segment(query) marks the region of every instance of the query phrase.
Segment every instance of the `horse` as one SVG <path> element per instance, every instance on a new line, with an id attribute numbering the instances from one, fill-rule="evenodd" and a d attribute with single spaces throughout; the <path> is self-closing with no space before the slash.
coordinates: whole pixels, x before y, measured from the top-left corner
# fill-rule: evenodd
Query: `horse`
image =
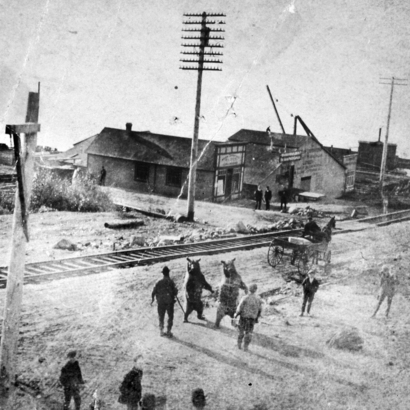
<path id="1" fill-rule="evenodd" d="M 330 250 L 328 253 L 328 245 L 331 241 L 332 237 L 332 229 L 336 228 L 336 220 L 334 215 L 329 221 L 322 229 L 314 222 L 315 230 L 306 230 L 306 226 L 303 233 L 303 237 L 307 236 L 306 240 L 318 245 L 315 248 L 313 261 L 317 264 L 319 259 L 319 253 L 323 254 L 323 259 L 329 261 L 330 261 Z M 299 255 L 299 251 L 296 249 L 292 251 L 291 264 L 295 263 L 297 258 Z"/>
<path id="2" fill-rule="evenodd" d="M 185 298 L 185 302 L 184 323 L 187 323 L 190 313 L 195 310 L 197 314 L 198 319 L 202 320 L 206 320 L 203 314 L 203 303 L 201 299 L 203 288 L 213 293 L 212 287 L 206 280 L 201 271 L 200 264 L 199 265 L 200 259 L 194 260 L 187 258 L 187 269 L 184 282 Z"/>
<path id="3" fill-rule="evenodd" d="M 311 233 L 310 237 L 311 242 L 318 244 L 318 246 L 314 255 L 313 261 L 317 264 L 319 259 L 319 254 L 321 254 L 321 258 L 326 261 L 330 263 L 330 250 L 328 253 L 328 245 L 332 239 L 332 229 L 336 229 L 336 220 L 334 215 L 325 226 L 318 232 Z"/>
<path id="4" fill-rule="evenodd" d="M 216 315 L 215 328 L 219 328 L 221 321 L 226 314 L 233 318 L 237 307 L 237 301 L 239 294 L 239 289 L 243 289 L 247 295 L 248 291 L 248 288 L 238 273 L 234 264 L 235 258 L 227 262 L 223 261 L 220 262 L 223 266 L 223 273 L 224 275 L 220 286 L 219 295 L 219 302 Z"/>
<path id="5" fill-rule="evenodd" d="M 325 226 L 320 231 L 312 232 L 308 232 L 304 234 L 311 237 L 310 238 L 311 242 L 316 243 L 324 242 L 328 243 L 331 241 L 332 237 L 332 229 L 336 228 L 336 220 L 334 215 Z"/>

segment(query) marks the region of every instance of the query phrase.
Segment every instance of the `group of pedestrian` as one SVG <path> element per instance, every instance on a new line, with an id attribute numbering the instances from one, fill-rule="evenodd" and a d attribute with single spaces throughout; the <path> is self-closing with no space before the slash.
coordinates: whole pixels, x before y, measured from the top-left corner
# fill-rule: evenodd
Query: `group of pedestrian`
<path id="1" fill-rule="evenodd" d="M 260 210 L 264 201 L 266 210 L 270 210 L 270 205 L 272 198 L 272 192 L 269 186 L 266 186 L 266 190 L 263 192 L 261 185 L 258 185 L 257 189 L 254 194 L 255 204 L 255 210 Z M 288 198 L 287 188 L 282 184 L 281 184 L 278 191 L 278 195 L 280 200 L 280 210 L 285 212 L 287 208 L 287 196 Z"/>
<path id="2" fill-rule="evenodd" d="M 155 410 L 155 395 L 148 393 L 142 395 L 142 383 L 143 372 L 141 368 L 136 366 L 136 359 L 134 366 L 125 376 L 119 388 L 120 394 L 117 402 L 127 405 L 127 410 L 136 410 L 140 409 L 149 410 Z M 62 367 L 59 380 L 64 390 L 64 402 L 63 409 L 68 410 L 72 399 L 74 400 L 75 410 L 80 410 L 81 406 L 81 400 L 80 389 L 85 383 L 83 379 L 81 369 L 78 361 L 76 358 L 77 353 L 74 349 L 67 353 L 68 362 Z M 89 410 L 103 410 L 103 402 L 99 396 L 97 391 L 94 392 L 92 402 L 89 406 Z"/>
<path id="3" fill-rule="evenodd" d="M 378 301 L 375 311 L 371 317 L 374 318 L 384 300 L 387 299 L 387 306 L 385 314 L 386 318 L 388 317 L 398 281 L 396 273 L 393 270 L 393 266 L 384 265 L 381 270 L 380 275 L 380 279 L 378 295 L 377 297 Z M 315 269 L 310 269 L 307 276 L 302 282 L 303 296 L 302 308 L 300 316 L 304 315 L 306 306 L 307 304 L 307 314 L 309 315 L 314 297 L 319 287 L 319 283 L 315 277 L 316 272 Z"/>
<path id="4" fill-rule="evenodd" d="M 270 210 L 270 204 L 272 197 L 272 192 L 269 187 L 268 185 L 264 193 L 260 185 L 258 185 L 257 189 L 254 194 L 255 202 L 256 200 L 255 210 L 261 210 L 262 202 L 263 201 L 265 202 L 266 210 Z"/>

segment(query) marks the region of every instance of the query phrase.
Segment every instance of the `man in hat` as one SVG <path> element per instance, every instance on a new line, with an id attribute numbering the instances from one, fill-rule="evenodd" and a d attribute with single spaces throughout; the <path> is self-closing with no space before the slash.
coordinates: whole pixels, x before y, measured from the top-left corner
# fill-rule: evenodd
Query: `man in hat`
<path id="1" fill-rule="evenodd" d="M 319 236 L 317 234 L 321 232 L 321 229 L 313 219 L 313 215 L 310 211 L 307 216 L 308 216 L 308 222 L 305 224 L 304 229 L 302 236 L 302 237 L 309 236 L 315 237 Z"/>
<path id="2" fill-rule="evenodd" d="M 237 343 L 239 349 L 242 349 L 242 340 L 244 343 L 244 351 L 248 351 L 248 347 L 252 339 L 252 335 L 255 323 L 257 323 L 262 311 L 262 300 L 256 295 L 257 285 L 252 283 L 249 288 L 249 293 L 242 298 L 238 306 L 235 314 L 235 318 L 240 316 L 238 328 L 239 332 Z"/>
<path id="3" fill-rule="evenodd" d="M 270 186 L 266 186 L 266 189 L 264 195 L 265 202 L 266 206 L 266 210 L 270 210 L 270 203 L 272 196 L 272 192 L 269 187 Z"/>
<path id="4" fill-rule="evenodd" d="M 281 211 L 286 212 L 287 206 L 287 190 L 284 184 L 282 182 L 279 187 L 278 193 L 280 200 L 280 209 Z"/>
<path id="5" fill-rule="evenodd" d="M 319 283 L 315 277 L 316 272 L 314 268 L 308 271 L 308 276 L 304 279 L 302 283 L 303 293 L 303 299 L 302 308 L 300 316 L 303 316 L 305 311 L 306 305 L 307 303 L 307 314 L 311 314 L 310 313 L 311 306 L 315 295 L 319 287 Z"/>
<path id="6" fill-rule="evenodd" d="M 81 403 L 81 399 L 79 391 L 80 385 L 84 384 L 80 367 L 78 361 L 75 359 L 76 355 L 76 351 L 72 350 L 73 351 L 69 351 L 67 355 L 68 361 L 61 370 L 61 374 L 59 380 L 64 390 L 64 410 L 68 410 L 70 406 L 71 398 L 75 399 L 74 400 L 76 410 L 80 410 Z"/>
<path id="7" fill-rule="evenodd" d="M 174 282 L 169 276 L 170 270 L 166 265 L 162 270 L 163 278 L 156 283 L 152 292 L 152 297 L 151 306 L 153 303 L 156 296 L 158 307 L 159 325 L 160 331 L 160 335 L 163 336 L 172 337 L 171 329 L 173 325 L 174 309 L 174 305 L 176 297 L 177 297 L 178 291 Z M 168 315 L 168 319 L 167 332 L 163 333 L 165 313 Z"/>
<path id="8" fill-rule="evenodd" d="M 255 206 L 255 210 L 260 210 L 261 208 L 262 201 L 263 197 L 263 192 L 260 185 L 258 185 L 257 189 L 254 194 L 254 197 L 256 202 Z"/>
<path id="9" fill-rule="evenodd" d="M 386 318 L 388 317 L 392 301 L 395 293 L 395 289 L 398 282 L 397 277 L 391 266 L 385 265 L 382 268 L 380 275 L 380 285 L 378 297 L 378 303 L 376 307 L 375 311 L 371 317 L 375 317 L 383 301 L 387 296 L 387 301 Z"/>

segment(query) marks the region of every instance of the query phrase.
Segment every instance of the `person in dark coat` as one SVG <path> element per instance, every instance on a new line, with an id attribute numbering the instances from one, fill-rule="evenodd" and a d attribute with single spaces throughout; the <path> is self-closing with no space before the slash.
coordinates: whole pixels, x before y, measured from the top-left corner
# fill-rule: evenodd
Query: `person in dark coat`
<path id="1" fill-rule="evenodd" d="M 103 165 L 102 168 L 100 172 L 100 184 L 101 186 L 105 186 L 106 172 L 105 168 L 104 167 Z"/>
<path id="2" fill-rule="evenodd" d="M 170 270 L 166 265 L 162 270 L 163 278 L 156 283 L 152 292 L 152 297 L 151 306 L 154 301 L 155 296 L 156 297 L 158 305 L 159 326 L 160 330 L 160 335 L 163 336 L 172 337 L 171 329 L 173 325 L 174 309 L 175 300 L 178 294 L 178 290 L 174 282 L 169 276 Z M 168 316 L 167 332 L 165 333 L 163 332 L 164 326 L 165 312 Z"/>
<path id="3" fill-rule="evenodd" d="M 286 211 L 287 205 L 287 191 L 286 187 L 282 184 L 281 184 L 278 192 L 280 200 L 280 210 Z"/>
<path id="4" fill-rule="evenodd" d="M 263 197 L 263 192 L 260 185 L 258 185 L 258 187 L 254 194 L 255 200 L 256 201 L 255 210 L 259 210 L 261 209 L 261 205 Z"/>
<path id="5" fill-rule="evenodd" d="M 272 192 L 269 187 L 270 186 L 267 186 L 265 191 L 264 196 L 266 206 L 266 210 L 269 210 L 270 208 L 270 203 L 272 196 Z"/>
<path id="6" fill-rule="evenodd" d="M 307 303 L 307 314 L 311 314 L 310 313 L 311 306 L 315 295 L 319 287 L 319 283 L 315 277 L 316 270 L 312 269 L 308 271 L 308 276 L 304 279 L 302 283 L 303 293 L 303 297 L 302 310 L 300 316 L 304 315 L 306 305 Z"/>
<path id="7" fill-rule="evenodd" d="M 317 234 L 321 232 L 321 229 L 313 219 L 313 217 L 311 213 L 309 213 L 308 216 L 308 222 L 305 224 L 304 229 L 302 236 L 303 237 L 307 236 L 311 236 L 314 238 L 316 238 Z"/>
<path id="8" fill-rule="evenodd" d="M 195 409 L 204 409 L 204 408 L 206 405 L 206 397 L 203 389 L 201 388 L 197 388 L 193 390 L 192 394 L 192 398 L 191 398 L 194 410 Z"/>
<path id="9" fill-rule="evenodd" d="M 64 405 L 63 409 L 68 410 L 70 406 L 71 399 L 74 398 L 75 408 L 76 410 L 80 410 L 81 402 L 80 391 L 80 385 L 84 384 L 80 367 L 78 362 L 75 358 L 76 356 L 76 351 L 72 350 L 73 351 L 69 351 L 67 355 L 68 361 L 61 370 L 61 374 L 59 380 L 64 390 Z"/>
<path id="10" fill-rule="evenodd" d="M 141 381 L 142 379 L 143 373 L 142 369 L 138 368 L 135 364 L 131 371 L 126 374 L 120 387 L 120 395 L 118 401 L 119 403 L 127 405 L 127 410 L 138 410 L 140 399 L 141 401 L 142 391 Z"/>

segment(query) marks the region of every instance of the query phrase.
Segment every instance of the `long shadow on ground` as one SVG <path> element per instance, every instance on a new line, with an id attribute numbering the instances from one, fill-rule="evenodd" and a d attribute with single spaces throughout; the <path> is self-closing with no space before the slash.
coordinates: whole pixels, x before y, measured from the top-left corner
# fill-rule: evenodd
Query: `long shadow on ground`
<path id="1" fill-rule="evenodd" d="M 302 354 L 307 357 L 314 358 L 314 359 L 323 358 L 325 355 L 321 353 L 314 350 L 308 349 L 298 346 L 294 346 L 289 344 L 285 344 L 282 340 L 276 340 L 265 335 L 253 332 L 252 343 L 261 347 L 276 351 L 276 352 L 285 356 L 298 357 Z M 229 336 L 236 340 L 237 336 L 237 331 L 225 327 L 215 328 L 213 323 L 208 321 L 207 325 L 200 323 L 190 322 L 192 325 L 204 327 L 211 330 L 216 331 Z"/>
<path id="2" fill-rule="evenodd" d="M 176 337 L 172 337 L 171 341 L 178 343 L 208 356 L 220 362 L 247 372 L 258 375 L 271 380 L 276 380 L 274 376 L 264 371 L 254 367 L 249 366 L 246 362 L 228 357 L 205 347 L 200 346 L 188 341 L 183 340 Z M 289 363 L 278 360 L 271 357 L 267 357 L 251 352 L 244 353 L 244 355 L 251 355 L 278 365 L 303 375 L 309 374 L 310 375 L 315 375 L 318 373 L 313 369 L 303 367 L 296 364 Z M 361 392 L 365 391 L 368 387 L 361 384 L 357 384 L 344 379 L 327 375 L 328 378 L 336 382 L 348 387 L 359 390 Z"/>

